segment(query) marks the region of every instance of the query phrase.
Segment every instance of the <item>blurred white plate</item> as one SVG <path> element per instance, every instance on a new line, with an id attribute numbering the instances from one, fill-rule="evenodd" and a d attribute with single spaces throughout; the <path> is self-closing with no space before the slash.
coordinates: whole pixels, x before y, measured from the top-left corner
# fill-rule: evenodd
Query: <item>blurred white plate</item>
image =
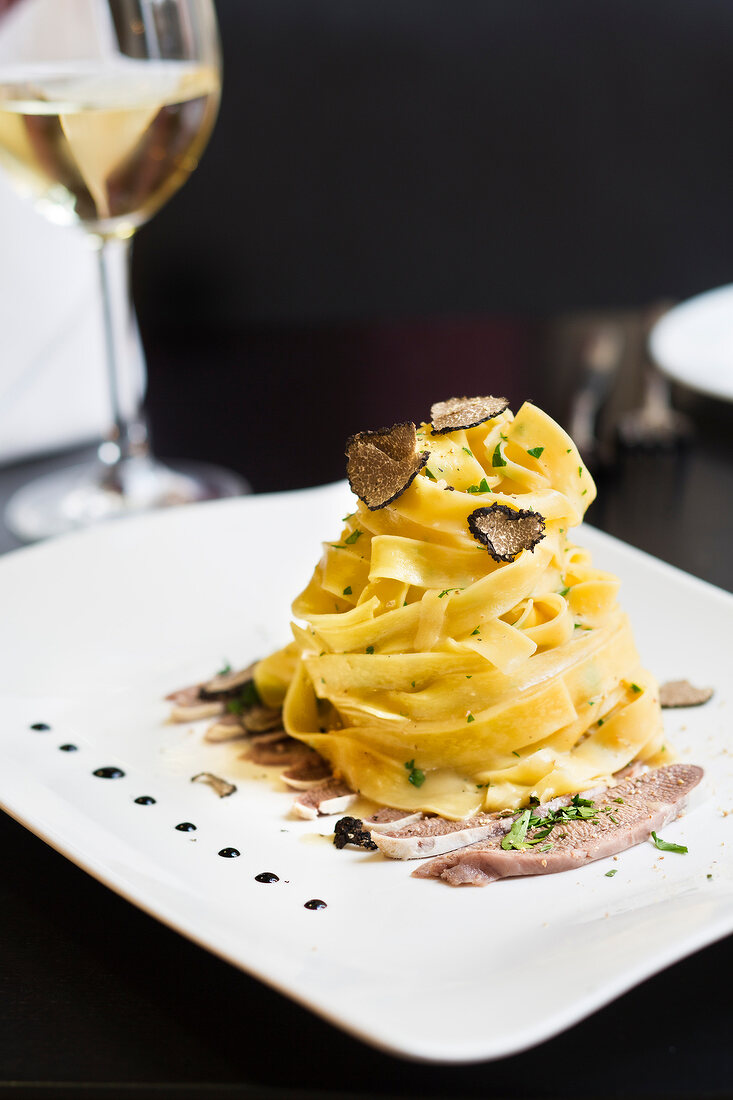
<path id="1" fill-rule="evenodd" d="M 674 380 L 693 389 L 714 397 L 733 400 L 733 284 L 701 294 L 673 308 L 658 321 L 650 333 L 649 346 L 652 357 L 661 370 Z"/>
<path id="2" fill-rule="evenodd" d="M 733 930 L 733 813 L 733 771 L 729 727 L 733 686 L 727 641 L 733 632 L 733 598 L 589 528 L 581 536 L 601 567 L 619 573 L 643 657 L 660 679 L 682 676 L 717 687 L 714 701 L 696 710 L 667 712 L 668 733 L 682 757 L 705 766 L 706 776 L 697 806 L 665 830 L 664 838 L 689 845 L 689 855 L 663 855 L 648 844 L 562 875 L 501 882 L 482 889 L 456 889 L 410 878 L 411 866 L 355 851 L 337 851 L 328 840 L 334 821 L 298 822 L 289 818 L 290 794 L 239 758 L 239 745 L 203 745 L 200 729 L 167 725 L 163 693 L 214 672 L 224 659 L 242 664 L 288 639 L 289 605 L 319 556 L 321 538 L 335 537 L 351 499 L 343 484 L 316 490 L 201 505 L 113 523 L 0 558 L 0 754 L 0 803 L 10 814 L 95 877 L 165 923 L 365 1041 L 397 1054 L 429 1061 L 464 1062 L 503 1056 L 530 1046 L 573 1024 L 660 969 Z M 204 769 L 234 780 L 238 792 L 224 800 L 189 778 Z M 108 764 L 124 769 L 123 779 L 96 779 L 92 771 Z M 281 881 L 267 886 L 254 880 L 261 871 L 276 872 Z M 307 911 L 303 904 L 314 897 L 328 902 L 325 911 Z M 179 832 L 173 827 L 184 820 L 198 825 L 196 833 Z M 226 845 L 241 850 L 240 859 L 219 858 Z M 5 852 L 4 874 L 12 875 L 13 852 Z M 154 795 L 156 805 L 136 805 L 139 795 Z M 66 741 L 79 746 L 76 753 L 58 751 Z M 47 733 L 31 730 L 38 721 L 53 726 Z"/>

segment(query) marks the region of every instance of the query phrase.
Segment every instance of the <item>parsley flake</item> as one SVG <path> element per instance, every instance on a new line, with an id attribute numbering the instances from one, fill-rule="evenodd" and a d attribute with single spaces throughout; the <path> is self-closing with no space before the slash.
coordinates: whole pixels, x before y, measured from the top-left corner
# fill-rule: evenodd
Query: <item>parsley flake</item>
<path id="1" fill-rule="evenodd" d="M 347 586 L 343 591 L 343 596 L 352 595 L 352 588 L 351 586 Z"/>
<path id="2" fill-rule="evenodd" d="M 344 541 L 346 545 L 353 545 L 361 536 L 363 532 L 357 528 L 354 532 L 347 537 Z"/>
<path id="3" fill-rule="evenodd" d="M 612 869 L 605 873 L 605 877 L 610 877 L 608 878 L 615 876 L 617 873 L 617 869 Z"/>
<path id="4" fill-rule="evenodd" d="M 492 467 L 494 468 L 507 466 L 507 463 L 500 450 L 500 444 L 497 444 L 492 455 Z"/>
<path id="5" fill-rule="evenodd" d="M 475 718 L 473 714 L 469 711 L 466 718 L 467 723 L 475 722 Z"/>
<path id="6" fill-rule="evenodd" d="M 639 685 L 635 683 L 631 683 L 630 685 L 631 689 L 634 693 L 639 693 L 643 690 L 642 689 Z"/>
<path id="7" fill-rule="evenodd" d="M 528 846 L 525 842 L 526 835 L 532 815 L 531 809 L 526 809 L 514 823 L 510 830 L 500 843 L 503 850 L 523 850 Z"/>
<path id="8" fill-rule="evenodd" d="M 437 481 L 435 476 L 427 466 L 424 469 L 424 471 L 429 480 L 433 481 Z"/>
<path id="9" fill-rule="evenodd" d="M 651 835 L 653 839 L 656 848 L 662 851 L 684 854 L 688 854 L 688 848 L 685 846 L 665 841 L 661 838 L 657 836 L 656 832 L 652 831 Z"/>
<path id="10" fill-rule="evenodd" d="M 566 597 L 571 589 L 569 587 L 565 587 L 561 589 L 559 593 L 562 597 Z"/>
<path id="11" fill-rule="evenodd" d="M 473 453 L 472 452 L 468 447 L 464 446 L 463 445 L 462 449 L 465 453 L 471 457 L 473 457 Z"/>
<path id="12" fill-rule="evenodd" d="M 539 458 L 543 452 L 545 448 L 542 446 L 537 446 L 527 450 L 527 453 L 531 456 L 535 458 Z"/>
<path id="13" fill-rule="evenodd" d="M 472 631 L 471 636 L 473 636 L 479 634 L 480 630 L 480 626 L 478 626 Z"/>
<path id="14" fill-rule="evenodd" d="M 232 670 L 231 664 L 227 661 L 225 661 L 222 667 L 215 675 L 219 677 L 231 674 Z"/>
<path id="15" fill-rule="evenodd" d="M 370 645 L 366 647 L 366 653 L 369 654 L 373 654 L 374 652 L 374 645 Z"/>
<path id="16" fill-rule="evenodd" d="M 408 778 L 408 782 L 414 786 L 419 788 L 425 782 L 425 773 L 420 769 L 415 767 L 414 757 L 411 761 L 405 762 L 404 767 L 409 773 Z"/>

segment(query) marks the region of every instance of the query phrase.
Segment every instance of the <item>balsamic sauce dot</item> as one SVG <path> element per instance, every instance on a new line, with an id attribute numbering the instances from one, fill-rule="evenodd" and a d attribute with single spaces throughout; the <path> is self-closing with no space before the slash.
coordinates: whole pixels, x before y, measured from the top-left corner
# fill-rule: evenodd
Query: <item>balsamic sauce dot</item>
<path id="1" fill-rule="evenodd" d="M 138 797 L 134 800 L 136 804 L 143 805 L 151 805 L 156 803 L 156 799 L 151 796 L 146 795 Z"/>
<path id="2" fill-rule="evenodd" d="M 275 874 L 271 872 L 264 872 L 255 876 L 255 881 L 262 883 L 275 883 L 279 881 L 279 877 Z"/>
<path id="3" fill-rule="evenodd" d="M 197 827 L 194 823 L 188 822 L 183 822 L 176 825 L 175 829 L 179 831 L 186 832 L 196 831 Z"/>
<path id="4" fill-rule="evenodd" d="M 115 766 L 106 766 L 96 769 L 93 773 L 93 775 L 100 778 L 111 779 L 123 778 L 125 774 L 123 770 Z"/>
<path id="5" fill-rule="evenodd" d="M 311 910 L 316 910 L 325 909 L 327 906 L 325 902 L 319 899 L 311 899 L 304 904 L 304 908 Z"/>
<path id="6" fill-rule="evenodd" d="M 227 847 L 220 850 L 218 854 L 222 857 L 227 858 L 235 858 L 240 856 L 240 852 L 235 848 Z"/>
<path id="7" fill-rule="evenodd" d="M 70 744 L 64 744 L 59 746 L 60 751 L 67 752 L 73 752 L 78 751 L 77 746 L 69 743 Z"/>
<path id="8" fill-rule="evenodd" d="M 51 728 L 51 726 L 42 722 L 38 722 L 31 725 L 29 728 L 35 731 L 49 731 Z"/>

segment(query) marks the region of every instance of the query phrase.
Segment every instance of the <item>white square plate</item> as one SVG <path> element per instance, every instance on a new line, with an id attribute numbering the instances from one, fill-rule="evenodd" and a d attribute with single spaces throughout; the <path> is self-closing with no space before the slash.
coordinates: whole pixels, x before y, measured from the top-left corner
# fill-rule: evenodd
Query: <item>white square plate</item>
<path id="1" fill-rule="evenodd" d="M 225 660 L 242 665 L 288 640 L 289 602 L 309 578 L 323 539 L 336 536 L 351 499 L 344 484 L 314 490 L 201 505 L 111 524 L 0 558 L 0 748 L 0 803 L 9 813 L 85 870 L 157 918 L 351 1033 L 390 1052 L 426 1061 L 463 1062 L 509 1055 L 565 1029 L 646 977 L 733 930 L 733 760 L 725 718 L 731 689 L 729 640 L 733 635 L 733 597 L 588 528 L 580 534 L 601 568 L 618 573 L 644 662 L 662 680 L 680 677 L 717 689 L 713 700 L 701 709 L 666 712 L 668 735 L 682 759 L 702 764 L 707 774 L 693 807 L 663 835 L 690 848 L 687 856 L 659 853 L 650 843 L 568 873 L 459 890 L 410 878 L 410 865 L 355 851 L 336 851 L 327 839 L 334 819 L 304 822 L 289 818 L 290 797 L 275 779 L 240 759 L 241 744 L 204 745 L 201 729 L 166 724 L 165 692 L 209 675 Z M 205 769 L 235 781 L 239 791 L 223 801 L 190 777 Z M 99 779 L 91 773 L 111 764 L 125 771 L 120 779 Z M 254 879 L 259 872 L 274 871 L 281 881 L 265 886 Z M 327 901 L 326 910 L 305 910 L 313 897 Z M 237 848 L 241 858 L 219 858 L 223 847 Z M 197 824 L 195 833 L 175 830 L 183 820 Z M 139 795 L 153 795 L 155 805 L 136 804 Z M 52 727 L 46 733 L 29 728 L 40 721 Z M 63 743 L 74 743 L 78 752 L 58 751 Z"/>

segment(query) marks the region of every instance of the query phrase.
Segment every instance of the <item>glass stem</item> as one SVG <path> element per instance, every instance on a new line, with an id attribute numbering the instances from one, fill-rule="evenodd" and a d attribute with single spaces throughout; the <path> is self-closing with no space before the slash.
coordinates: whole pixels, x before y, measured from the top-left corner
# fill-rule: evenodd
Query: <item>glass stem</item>
<path id="1" fill-rule="evenodd" d="M 146 422 L 142 407 L 145 393 L 145 369 L 132 300 L 130 275 L 131 239 L 101 238 L 97 250 L 102 298 L 104 333 L 112 425 L 98 452 L 101 461 L 106 469 L 105 478 L 111 488 L 120 488 L 116 476 L 121 462 L 131 457 L 146 455 L 148 451 Z"/>

